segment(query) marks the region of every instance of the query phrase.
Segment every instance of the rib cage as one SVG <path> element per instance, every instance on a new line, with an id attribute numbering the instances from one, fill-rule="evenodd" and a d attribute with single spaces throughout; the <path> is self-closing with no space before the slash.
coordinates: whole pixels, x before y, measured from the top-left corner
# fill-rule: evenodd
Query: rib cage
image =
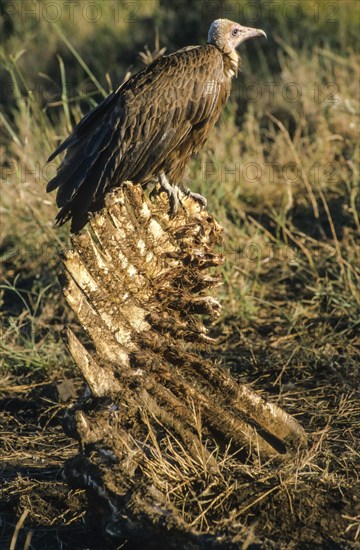
<path id="1" fill-rule="evenodd" d="M 67 415 L 66 430 L 80 441 L 80 454 L 66 465 L 65 474 L 70 483 L 87 489 L 91 509 L 102 521 L 105 532 L 116 539 L 131 531 L 138 521 L 141 530 L 153 534 L 165 527 L 180 533 L 186 528 L 179 511 L 163 493 L 155 491 L 145 472 L 160 460 L 158 451 L 170 433 L 197 463 L 204 459 L 210 470 L 217 471 L 217 464 L 211 449 L 230 444 L 238 450 L 239 460 L 250 462 L 259 454 L 266 459 L 287 460 L 306 444 L 305 433 L 296 421 L 277 406 L 266 402 L 245 385 L 239 385 L 223 367 L 211 359 L 211 342 L 201 317 L 217 317 L 221 305 L 208 293 L 222 281 L 212 268 L 221 265 L 223 258 L 214 250 L 221 240 L 221 226 L 190 199 L 183 199 L 186 206 L 175 219 L 168 220 L 166 199 L 158 198 L 155 204 L 150 203 L 139 186 L 128 183 L 107 197 L 107 208 L 91 219 L 90 228 L 83 233 L 72 237 L 73 248 L 64 257 L 65 274 L 64 291 L 67 300 L 93 344 L 86 348 L 71 330 L 67 329 L 68 346 L 91 391 L 91 396 L 80 401 Z"/>

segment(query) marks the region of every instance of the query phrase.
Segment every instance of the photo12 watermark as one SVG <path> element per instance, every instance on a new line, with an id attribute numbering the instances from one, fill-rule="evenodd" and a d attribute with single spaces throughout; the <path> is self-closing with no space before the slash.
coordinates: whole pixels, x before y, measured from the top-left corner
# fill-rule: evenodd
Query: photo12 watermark
<path id="1" fill-rule="evenodd" d="M 295 183 L 303 180 L 304 175 L 304 171 L 309 180 L 314 184 L 326 184 L 339 182 L 340 176 L 340 163 L 336 162 L 322 163 L 315 161 L 309 166 L 305 168 L 295 161 L 290 161 L 285 164 L 281 164 L 277 162 L 267 162 L 249 161 L 245 162 L 215 161 L 211 160 L 202 163 L 201 168 L 201 179 L 204 184 L 210 180 L 224 183 L 241 184 L 242 182 L 261 185 L 272 184 L 278 181 L 282 181 L 288 184 Z"/>
<path id="2" fill-rule="evenodd" d="M 310 18 L 316 23 L 320 23 L 324 24 L 337 22 L 341 3 L 338 1 L 315 1 L 309 0 L 308 2 L 298 1 L 293 1 L 271 0 L 260 2 L 255 0 L 232 2 L 227 3 L 220 0 L 210 0 L 202 3 L 202 8 L 203 18 L 210 19 L 224 18 L 239 22 L 245 22 L 250 25 L 263 21 L 270 25 L 281 19 L 285 22 L 290 23 L 300 22 L 305 17 Z"/>
<path id="3" fill-rule="evenodd" d="M 24 23 L 31 20 L 36 22 L 45 21 L 52 23 L 83 21 L 89 23 L 98 23 L 105 20 L 115 23 L 137 23 L 145 14 L 154 13 L 159 3 L 155 0 L 42 0 L 38 1 L 28 0 L 6 0 L 2 3 L 2 7 L 9 17 L 16 16 Z M 270 0 L 261 2 L 254 0 L 245 1 L 223 2 L 223 0 L 211 0 L 201 2 L 201 11 L 203 19 L 210 21 L 215 19 L 224 18 L 250 25 L 254 25 L 261 22 L 270 26 L 280 19 L 285 22 L 294 24 L 299 22 L 306 17 L 320 24 L 332 24 L 338 21 L 341 1 L 328 1 L 317 0 L 305 2 L 299 0 L 295 1 Z M 164 10 L 168 9 L 177 11 L 189 9 L 189 2 L 176 0 L 175 2 L 163 7 Z"/>
<path id="4" fill-rule="evenodd" d="M 111 0 L 96 1 L 92 0 L 43 0 L 39 1 L 27 0 L 5 0 L 2 7 L 7 16 L 19 18 L 22 23 L 30 21 L 37 22 L 45 21 L 49 23 L 55 23 L 83 21 L 89 23 L 98 23 L 102 21 L 106 21 L 115 23 L 135 23 L 146 13 L 155 8 L 157 4 L 155 0 L 139 0 L 135 1 Z"/>

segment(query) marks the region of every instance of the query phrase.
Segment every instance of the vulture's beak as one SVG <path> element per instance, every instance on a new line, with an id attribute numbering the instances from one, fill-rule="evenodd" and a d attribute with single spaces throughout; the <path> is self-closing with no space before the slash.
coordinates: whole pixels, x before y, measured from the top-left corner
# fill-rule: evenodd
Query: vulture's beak
<path id="1" fill-rule="evenodd" d="M 266 32 L 261 29 L 256 29 L 252 28 L 242 27 L 241 32 L 240 40 L 239 44 L 240 44 L 249 39 L 262 36 L 266 38 L 267 38 Z"/>

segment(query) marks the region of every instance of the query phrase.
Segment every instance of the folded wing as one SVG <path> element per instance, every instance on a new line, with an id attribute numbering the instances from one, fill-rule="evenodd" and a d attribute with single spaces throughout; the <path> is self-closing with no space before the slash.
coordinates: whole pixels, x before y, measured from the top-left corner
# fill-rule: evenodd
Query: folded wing
<path id="1" fill-rule="evenodd" d="M 224 86 L 224 74 L 222 56 L 216 48 L 210 45 L 186 48 L 156 61 L 122 85 L 82 119 L 71 134 L 50 156 L 49 161 L 53 160 L 59 153 L 66 151 L 65 156 L 57 171 L 56 176 L 47 184 L 47 191 L 57 190 L 57 204 L 60 208 L 56 221 L 60 225 L 72 217 L 72 230 L 77 230 L 87 222 L 87 212 L 102 200 L 107 189 L 127 180 L 142 184 L 162 171 L 171 172 L 175 177 L 174 164 L 186 162 L 187 158 L 199 149 L 206 137 L 208 131 L 216 121 L 227 98 L 227 92 Z"/>

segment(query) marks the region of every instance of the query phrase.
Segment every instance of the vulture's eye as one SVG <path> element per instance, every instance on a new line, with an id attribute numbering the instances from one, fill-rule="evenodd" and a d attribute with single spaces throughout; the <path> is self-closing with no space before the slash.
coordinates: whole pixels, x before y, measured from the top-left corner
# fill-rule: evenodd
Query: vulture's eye
<path id="1" fill-rule="evenodd" d="M 238 35 L 239 31 L 239 29 L 235 28 L 236 29 L 233 29 L 231 34 L 233 35 L 231 36 L 235 36 L 234 37 Z"/>

